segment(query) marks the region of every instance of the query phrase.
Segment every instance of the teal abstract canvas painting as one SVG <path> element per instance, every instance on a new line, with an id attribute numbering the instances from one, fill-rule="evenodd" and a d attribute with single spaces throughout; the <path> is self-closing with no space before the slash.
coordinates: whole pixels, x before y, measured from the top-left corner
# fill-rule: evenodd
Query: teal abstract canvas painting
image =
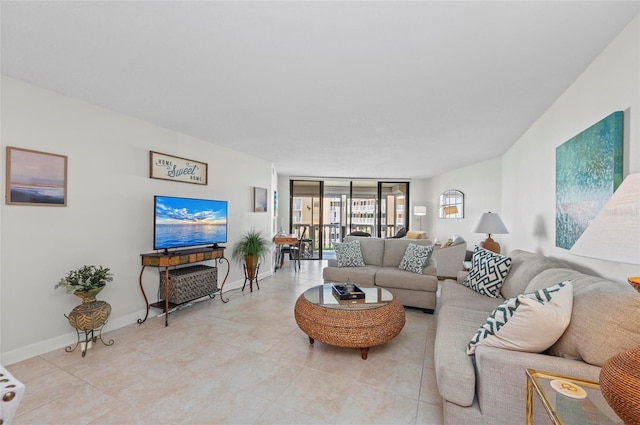
<path id="1" fill-rule="evenodd" d="M 623 165 L 623 112 L 618 110 L 556 148 L 556 247 L 570 249 L 602 208 L 622 181 Z"/>

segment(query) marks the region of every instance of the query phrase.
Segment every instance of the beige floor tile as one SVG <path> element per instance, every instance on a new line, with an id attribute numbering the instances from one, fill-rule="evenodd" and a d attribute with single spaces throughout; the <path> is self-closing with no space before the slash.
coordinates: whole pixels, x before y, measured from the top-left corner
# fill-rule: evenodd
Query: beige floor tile
<path id="1" fill-rule="evenodd" d="M 368 360 L 362 360 L 358 349 L 337 347 L 317 342 L 311 346 L 306 335 L 298 328 L 293 315 L 294 302 L 306 289 L 321 283 L 322 262 L 307 261 L 299 272 L 286 268 L 260 281 L 260 290 L 233 290 L 224 294 L 229 303 L 222 303 L 218 298 L 195 304 L 170 314 L 169 327 L 164 327 L 164 317 L 158 317 L 159 310 L 152 308 L 146 323 L 130 325 L 113 331 L 105 331 L 103 338 L 115 340 L 114 345 L 107 347 L 98 342 L 82 357 L 78 348 L 74 353 L 65 353 L 64 347 L 10 366 L 8 370 L 26 385 L 26 391 L 13 424 L 80 424 L 101 425 L 124 424 L 326 424 L 359 423 L 442 424 L 442 402 L 437 392 L 433 367 L 433 342 L 437 317 L 415 309 L 406 309 L 407 320 L 402 333 L 388 343 L 370 349 Z"/>
<path id="2" fill-rule="evenodd" d="M 383 390 L 379 388 L 366 385 L 359 385 L 349 389 L 347 401 L 341 410 L 334 423 L 338 424 L 414 424 L 416 419 L 417 410 L 415 400 L 410 398 Z"/>
<path id="3" fill-rule="evenodd" d="M 423 402 L 420 402 L 418 408 L 418 413 L 416 423 L 416 425 L 441 425 L 444 423 L 442 415 L 442 407 L 427 403 Z"/>
<path id="4" fill-rule="evenodd" d="M 97 418 L 118 407 L 119 401 L 110 397 L 88 384 L 68 386 L 57 390 L 57 397 L 49 403 L 38 408 L 21 415 L 17 415 L 12 423 L 15 425 L 34 424 L 38 425 L 47 424 L 63 424 L 67 425 L 82 424 L 86 424 Z"/>
<path id="5" fill-rule="evenodd" d="M 276 404 L 271 404 L 265 413 L 254 423 L 257 425 L 322 425 L 327 423 L 321 420 L 291 409 L 281 407 Z"/>
<path id="6" fill-rule="evenodd" d="M 435 369 L 428 367 L 424 367 L 423 371 L 420 394 L 420 401 L 425 402 L 439 406 L 442 406 L 442 399 L 438 391 L 437 387 Z"/>
<path id="7" fill-rule="evenodd" d="M 347 401 L 348 390 L 353 380 L 336 373 L 330 373 L 304 368 L 275 402 L 288 409 L 296 410 L 313 417 L 318 418 L 326 422 L 334 423 L 339 413 Z"/>
<path id="8" fill-rule="evenodd" d="M 419 364 L 392 359 L 381 356 L 377 356 L 370 352 L 366 366 L 357 381 L 398 394 L 404 395 L 412 398 L 418 401 L 423 365 Z"/>

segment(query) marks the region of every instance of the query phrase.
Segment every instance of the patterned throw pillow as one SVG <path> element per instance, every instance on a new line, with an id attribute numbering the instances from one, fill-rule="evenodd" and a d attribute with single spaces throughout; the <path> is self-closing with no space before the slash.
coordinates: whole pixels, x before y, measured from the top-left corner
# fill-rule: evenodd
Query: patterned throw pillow
<path id="1" fill-rule="evenodd" d="M 364 267 L 365 265 L 361 250 L 360 243 L 359 239 L 354 241 L 343 243 L 339 243 L 335 245 L 335 249 L 338 267 Z"/>
<path id="2" fill-rule="evenodd" d="M 424 269 L 431 260 L 431 255 L 433 252 L 433 247 L 430 245 L 417 245 L 413 243 L 408 244 L 398 268 L 400 269 L 415 273 L 422 274 L 422 269 Z"/>
<path id="3" fill-rule="evenodd" d="M 409 243 L 406 249 L 403 257 L 399 265 L 400 269 L 419 274 L 422 274 L 422 271 L 430 261 L 433 250 L 433 246 L 426 246 Z"/>
<path id="4" fill-rule="evenodd" d="M 469 342 L 467 350 L 468 355 L 474 354 L 477 346 L 488 346 L 518 351 L 537 353 L 544 351 L 555 343 L 562 335 L 569 324 L 571 318 L 573 302 L 573 289 L 571 281 L 566 281 L 557 285 L 528 294 L 524 294 L 506 301 L 494 310 L 491 315 Z"/>
<path id="5" fill-rule="evenodd" d="M 462 284 L 483 295 L 495 298 L 500 298 L 500 289 L 509 270 L 512 261 L 510 257 L 500 255 L 476 246 L 472 258 L 472 267 Z"/>

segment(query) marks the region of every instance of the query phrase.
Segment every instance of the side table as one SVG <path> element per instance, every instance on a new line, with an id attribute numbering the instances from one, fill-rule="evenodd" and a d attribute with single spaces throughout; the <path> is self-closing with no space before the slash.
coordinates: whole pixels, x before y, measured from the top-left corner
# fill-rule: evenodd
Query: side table
<path id="1" fill-rule="evenodd" d="M 600 391 L 599 383 L 595 382 L 543 372 L 532 369 L 527 369 L 527 401 L 526 424 L 529 425 L 533 424 L 533 391 L 537 394 L 553 424 L 558 425 L 594 425 L 623 424 L 622 420 L 618 418 L 614 411 L 610 408 Z M 552 381 L 566 381 L 559 385 L 570 393 L 576 394 L 570 397 L 559 393 L 552 386 Z M 583 392 L 579 389 L 586 391 L 586 397 L 579 399 L 576 395 Z"/>

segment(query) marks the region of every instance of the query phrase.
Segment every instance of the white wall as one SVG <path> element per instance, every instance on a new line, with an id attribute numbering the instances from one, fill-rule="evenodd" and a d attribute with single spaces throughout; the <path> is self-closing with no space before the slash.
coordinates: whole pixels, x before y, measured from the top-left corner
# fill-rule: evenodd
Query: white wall
<path id="1" fill-rule="evenodd" d="M 501 158 L 491 159 L 477 164 L 459 169 L 428 179 L 415 180 L 411 182 L 411 211 L 413 211 L 413 205 L 427 205 L 427 216 L 423 218 L 422 229 L 427 232 L 432 239 L 437 238 L 442 242 L 456 234 L 465 238 L 470 250 L 486 238 L 486 234 L 470 233 L 482 213 L 487 211 L 501 213 L 501 201 L 502 197 L 501 184 Z M 464 219 L 438 219 L 438 203 L 440 194 L 449 188 L 461 191 L 464 195 Z M 418 229 L 417 218 L 412 214 L 411 229 Z M 500 243 L 502 239 L 501 235 L 492 235 L 493 239 Z M 509 223 L 505 222 L 506 228 L 510 229 Z"/>
<path id="2" fill-rule="evenodd" d="M 130 323 L 144 315 L 145 306 L 138 282 L 141 267 L 140 254 L 153 251 L 153 194 L 228 200 L 229 204 L 228 248 L 249 228 L 254 227 L 271 237 L 273 202 L 269 196 L 269 213 L 252 213 L 252 187 L 257 186 L 275 190 L 271 163 L 260 159 L 178 133 L 9 78 L 2 76 L 2 147 L 11 146 L 68 155 L 68 204 L 65 208 L 6 205 L 1 206 L 0 317 L 2 363 L 8 364 L 66 345 L 76 340 L 75 332 L 63 316 L 79 303 L 79 298 L 65 293 L 63 289 L 54 290 L 54 284 L 70 270 L 85 264 L 103 265 L 111 268 L 116 279 L 97 297 L 110 303 L 113 310 L 105 332 Z M 209 168 L 209 184 L 205 186 L 149 178 L 149 150 L 206 162 Z M 152 302 L 156 300 L 158 269 L 147 268 L 144 273 L 144 287 Z M 240 286 L 243 280 L 243 272 L 233 264 L 225 290 Z M 270 268 L 265 267 L 263 273 L 268 274 Z"/>
<path id="3" fill-rule="evenodd" d="M 581 271 L 624 282 L 628 276 L 640 275 L 640 267 L 576 256 L 563 249 L 555 247 L 555 148 L 616 110 L 625 110 L 625 175 L 640 172 L 640 18 L 636 17 L 620 35 L 606 48 L 571 86 L 500 159 L 492 160 L 449 172 L 429 179 L 412 182 L 412 205 L 427 205 L 429 226 L 425 229 L 434 237 L 444 239 L 455 233 L 462 235 L 469 243 L 470 248 L 484 239 L 484 235 L 469 233 L 483 211 L 499 212 L 510 234 L 496 235 L 495 239 L 502 245 L 502 253 L 516 249 L 523 249 L 562 259 Z M 465 193 L 465 220 L 443 220 L 437 218 L 437 198 L 444 189 L 458 189 Z M 414 219 L 411 227 L 418 227 Z"/>
<path id="4" fill-rule="evenodd" d="M 503 157 L 503 210 L 504 218 L 512 232 L 506 239 L 508 249 L 520 248 L 564 259 L 583 271 L 593 272 L 614 280 L 625 281 L 628 276 L 640 274 L 640 267 L 585 258 L 576 256 L 561 248 L 555 247 L 555 148 L 615 111 L 625 110 L 625 174 L 640 172 L 640 20 L 637 16 L 572 85 L 536 122 Z"/>

